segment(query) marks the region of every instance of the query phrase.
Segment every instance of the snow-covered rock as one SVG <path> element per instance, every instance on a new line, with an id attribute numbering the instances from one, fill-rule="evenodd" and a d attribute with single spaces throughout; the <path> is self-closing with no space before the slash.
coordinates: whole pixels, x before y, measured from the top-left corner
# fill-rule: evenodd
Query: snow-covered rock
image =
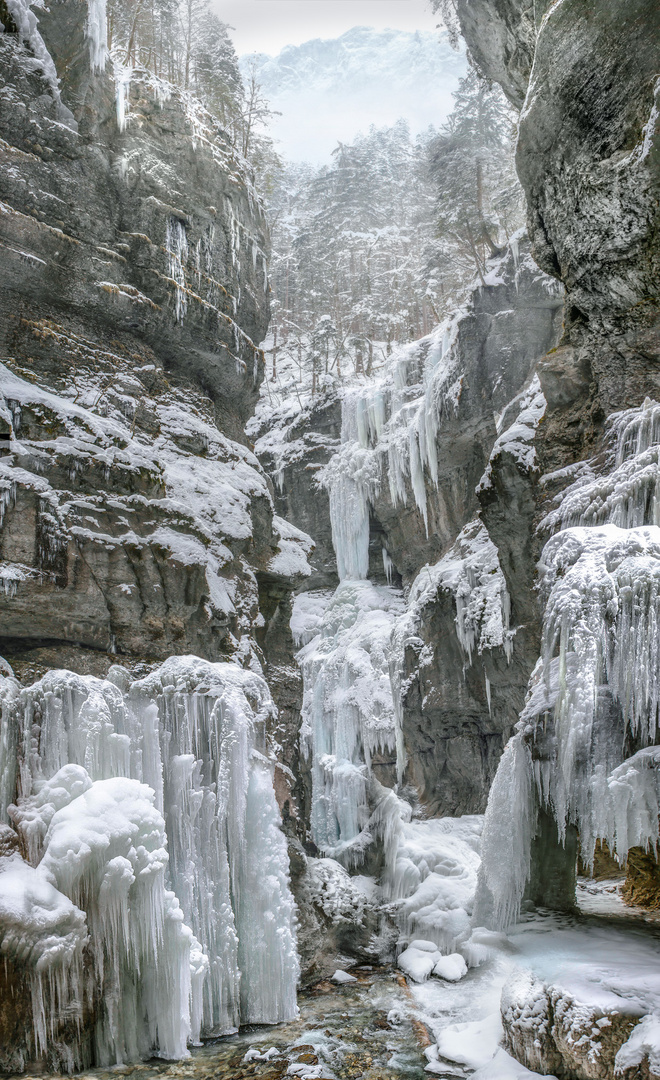
<path id="1" fill-rule="evenodd" d="M 358 981 L 356 977 L 348 972 L 338 969 L 334 973 L 331 977 L 331 981 L 341 985 L 348 985 L 352 983 L 356 983 Z"/>

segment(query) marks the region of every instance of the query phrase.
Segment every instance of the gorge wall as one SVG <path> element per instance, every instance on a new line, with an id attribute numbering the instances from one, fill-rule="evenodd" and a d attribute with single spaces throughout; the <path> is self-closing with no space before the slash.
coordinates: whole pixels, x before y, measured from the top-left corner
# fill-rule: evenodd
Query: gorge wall
<path id="1" fill-rule="evenodd" d="M 291 591 L 308 573 L 309 538 L 275 516 L 269 484 L 243 433 L 263 376 L 262 340 L 268 324 L 267 227 L 249 168 L 197 100 L 141 70 L 114 75 L 104 47 L 103 10 L 66 0 L 35 16 L 20 0 L 9 0 L 0 37 L 0 625 L 1 948 L 0 1068 L 20 1072 L 31 1062 L 59 1071 L 161 1055 L 181 1058 L 202 1033 L 232 1032 L 242 1021 L 272 1022 L 293 1016 L 298 969 L 288 855 L 278 804 L 292 797 L 280 739 L 289 737 L 263 674 L 271 624 L 276 623 L 280 662 L 293 662 L 288 616 Z"/>
<path id="2" fill-rule="evenodd" d="M 2 34 L 2 310 L 4 457 L 2 461 L 2 651 L 19 664 L 40 657 L 48 667 L 88 650 L 88 669 L 103 673 L 102 653 L 157 659 L 188 650 L 209 658 L 231 654 L 253 633 L 258 617 L 259 574 L 277 580 L 274 558 L 278 548 L 268 487 L 242 433 L 257 396 L 264 363 L 258 346 L 268 322 L 265 220 L 248 172 L 195 101 L 142 73 L 134 73 L 118 124 L 114 82 L 109 73 L 89 71 L 89 49 L 79 5 L 62 3 L 41 24 L 55 59 L 66 72 L 59 107 L 14 33 Z M 76 119 L 62 124 L 57 110 L 70 105 Z"/>

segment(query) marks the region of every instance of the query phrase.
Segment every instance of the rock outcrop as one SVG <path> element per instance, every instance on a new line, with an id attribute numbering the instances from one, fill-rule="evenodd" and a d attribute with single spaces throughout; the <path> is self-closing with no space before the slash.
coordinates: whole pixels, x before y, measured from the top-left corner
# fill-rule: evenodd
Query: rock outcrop
<path id="1" fill-rule="evenodd" d="M 610 0 L 588 8 L 573 0 L 530 4 L 527 0 L 458 0 L 457 9 L 465 38 L 483 73 L 499 82 L 520 113 L 517 169 L 527 197 L 534 258 L 546 272 L 561 279 L 567 290 L 564 353 L 549 369 L 547 435 L 553 454 L 580 456 L 597 442 L 604 416 L 616 409 L 636 405 L 647 395 L 658 397 L 657 359 L 660 348 L 658 309 L 658 203 L 660 172 L 656 135 L 660 14 L 655 0 Z"/>
<path id="2" fill-rule="evenodd" d="M 0 33 L 0 245 L 1 423 L 6 434 L 0 464 L 0 647 L 20 675 L 62 665 L 103 675 L 115 654 L 141 661 L 189 651 L 208 658 L 249 653 L 260 625 L 259 592 L 269 593 L 274 609 L 306 571 L 298 540 L 276 533 L 269 485 L 245 441 L 244 425 L 254 406 L 264 367 L 259 344 L 268 321 L 267 230 L 246 164 L 238 159 L 209 116 L 192 98 L 139 71 L 118 91 L 121 107 L 118 121 L 114 81 L 106 71 L 91 72 L 81 5 L 68 0 L 41 17 L 40 30 L 63 77 L 59 103 L 36 68 L 29 48 L 13 32 Z"/>
<path id="3" fill-rule="evenodd" d="M 333 389 L 297 410 L 294 403 L 270 410 L 265 399 L 249 430 L 257 437 L 256 450 L 274 480 L 278 511 L 312 534 L 317 547 L 311 558 L 314 573 L 303 583 L 304 590 L 335 588 L 338 560 L 332 545 L 333 487 L 352 474 L 368 493 L 369 580 L 382 587 L 389 582 L 406 590 L 409 612 L 397 632 L 391 662 L 399 690 L 402 749 L 407 762 L 403 780 L 431 816 L 481 812 L 504 745 L 518 717 L 539 645 L 539 612 L 532 589 L 539 549 L 533 530 L 538 519 L 538 471 L 533 444 L 545 407 L 535 366 L 560 339 L 563 290 L 531 260 L 527 238 L 520 236 L 490 264 L 485 284 L 475 286 L 462 311 L 439 333 L 396 353 L 374 382 L 345 390 L 344 403 Z M 436 424 L 437 477 L 422 465 L 417 475 L 409 448 Z M 371 764 L 380 782 L 392 787 L 397 781 L 396 754 L 372 750 Z M 360 510 L 350 494 L 344 511 L 335 508 L 335 531 L 343 511 L 348 532 Z M 366 437 L 353 433 L 356 413 L 368 428 L 372 417 L 382 416 L 381 426 Z"/>
<path id="4" fill-rule="evenodd" d="M 639 1021 L 639 1008 L 621 998 L 618 1009 L 609 1001 L 605 1003 L 580 999 L 579 995 L 560 985 L 545 985 L 530 972 L 521 971 L 511 978 L 503 990 L 501 1006 L 505 1048 L 531 1071 L 555 1076 L 560 1080 L 607 1080 L 614 1075 L 626 1078 L 641 1074 L 619 1067 L 617 1055 Z"/>

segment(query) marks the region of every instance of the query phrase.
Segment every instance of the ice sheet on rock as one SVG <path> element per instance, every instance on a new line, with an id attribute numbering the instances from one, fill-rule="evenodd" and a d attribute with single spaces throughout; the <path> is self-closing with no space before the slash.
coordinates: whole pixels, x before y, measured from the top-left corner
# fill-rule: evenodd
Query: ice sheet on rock
<path id="1" fill-rule="evenodd" d="M 294 598 L 290 625 L 295 645 L 298 647 L 306 645 L 321 632 L 323 617 L 333 595 L 330 590 L 315 590 L 297 594 Z"/>
<path id="2" fill-rule="evenodd" d="M 43 6 L 34 0 L 7 0 L 7 8 L 11 17 L 17 28 L 20 39 L 29 47 L 31 55 L 22 58 L 23 65 L 32 70 L 40 70 L 49 86 L 58 108 L 58 115 L 60 120 L 75 130 L 76 124 L 70 111 L 62 104 L 59 86 L 59 80 L 54 62 L 38 29 L 39 21 L 32 8 Z"/>
<path id="3" fill-rule="evenodd" d="M 433 601 L 441 588 L 453 593 L 456 608 L 455 622 L 457 637 L 469 664 L 475 649 L 480 655 L 484 649 L 503 647 L 508 658 L 512 655 L 513 639 L 509 626 L 510 601 L 496 548 L 480 520 L 476 519 L 464 527 L 452 547 L 439 562 L 422 568 L 411 586 L 407 601 L 407 618 L 396 628 L 401 647 L 414 634 L 424 607 Z"/>
<path id="4" fill-rule="evenodd" d="M 357 982 L 357 978 L 349 973 L 338 969 L 334 973 L 331 977 L 331 980 L 339 984 L 348 984 Z"/>
<path id="5" fill-rule="evenodd" d="M 420 948 L 420 942 L 414 940 L 399 956 L 397 962 L 398 967 L 415 982 L 420 983 L 425 981 L 431 974 L 436 964 L 441 958 L 441 953 L 434 944 L 430 942 L 431 950 Z M 423 941 L 421 944 L 430 944 Z"/>
<path id="6" fill-rule="evenodd" d="M 289 887 L 287 850 L 272 785 L 272 765 L 267 755 L 265 727 L 275 708 L 262 677 L 231 663 L 215 664 L 192 657 L 172 658 L 146 678 L 132 684 L 125 670 L 113 667 L 107 680 L 54 671 L 22 692 L 11 679 L 1 680 L 0 774 L 5 805 L 15 790 L 3 755 L 15 757 L 22 746 L 17 802 L 9 811 L 40 873 L 86 911 L 92 965 L 85 969 L 86 994 L 101 994 L 105 1006 L 94 1031 L 94 1056 L 105 1065 L 158 1053 L 167 1057 L 185 1057 L 187 1041 L 197 1041 L 200 1034 L 234 1031 L 242 1018 L 251 1022 L 276 1022 L 296 1014 L 295 989 L 298 975 L 294 907 Z M 70 1049 L 71 1063 L 84 1064 L 75 1039 Z"/>
<path id="7" fill-rule="evenodd" d="M 463 955 L 459 953 L 454 953 L 442 957 L 437 961 L 433 970 L 433 975 L 451 982 L 457 982 L 467 974 L 468 966 Z"/>
<path id="8" fill-rule="evenodd" d="M 437 1046 L 439 1055 L 475 1070 L 482 1068 L 490 1063 L 498 1049 L 502 1034 L 502 1026 L 499 1011 L 487 1015 L 484 1019 L 459 1022 L 448 1026 L 439 1036 Z"/>

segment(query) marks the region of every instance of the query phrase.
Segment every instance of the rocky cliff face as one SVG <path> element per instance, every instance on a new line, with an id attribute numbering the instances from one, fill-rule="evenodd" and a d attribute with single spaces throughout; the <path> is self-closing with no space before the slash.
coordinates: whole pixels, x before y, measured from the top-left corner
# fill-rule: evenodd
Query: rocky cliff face
<path id="1" fill-rule="evenodd" d="M 275 514 L 271 487 L 244 434 L 263 374 L 262 340 L 268 323 L 267 226 L 249 172 L 200 103 L 140 70 L 116 82 L 85 32 L 88 5 L 66 0 L 41 13 L 37 38 L 32 14 L 16 0 L 0 6 L 0 254 L 0 819 L 0 896 L 0 931 L 6 963 L 0 987 L 3 1040 L 0 1069 L 66 1069 L 161 1054 L 179 1059 L 199 1034 L 235 1030 L 245 1019 L 274 1022 L 294 1013 L 298 968 L 287 844 L 280 830 L 280 808 L 295 834 L 291 770 L 299 716 L 299 680 L 288 678 L 292 649 L 289 621 L 291 591 L 309 574 L 310 539 Z M 20 815 L 35 796 L 47 810 L 49 837 L 68 814 L 75 823 L 65 880 L 48 870 L 48 856 L 21 833 Z M 252 928 L 269 924 L 277 937 L 260 947 L 277 964 L 286 937 L 288 951 L 276 974 L 247 975 Z M 239 884 L 238 851 L 270 892 L 256 912 L 257 879 Z M 147 714 L 139 715 L 137 681 L 149 677 Z M 31 735 L 18 735 L 25 719 Z"/>
<path id="2" fill-rule="evenodd" d="M 458 1 L 457 8 L 466 40 L 483 72 L 500 83 L 520 112 L 517 168 L 527 196 L 534 257 L 542 268 L 563 282 L 567 291 L 564 348 L 541 375 L 549 402 L 547 443 L 551 444 L 550 457 L 579 456 L 597 442 L 605 414 L 637 404 L 647 395 L 658 396 L 656 363 L 659 349 L 657 220 L 660 166 L 653 137 L 657 121 L 657 55 L 660 15 L 654 0 L 611 0 L 588 8 L 570 0 L 529 4 L 524 0 L 499 0 L 495 3 Z"/>
<path id="3" fill-rule="evenodd" d="M 0 611 L 2 652 L 18 667 L 70 666 L 100 673 L 108 668 L 107 654 L 151 660 L 189 651 L 208 658 L 250 651 L 249 640 L 260 626 L 259 591 L 284 595 L 305 565 L 288 556 L 297 543 L 290 535 L 279 544 L 267 482 L 242 433 L 257 396 L 264 366 L 259 344 L 269 320 L 265 221 L 249 175 L 197 102 L 142 72 L 117 91 L 106 71 L 92 73 L 80 4 L 64 1 L 42 16 L 40 29 L 63 78 L 59 104 L 34 66 L 30 49 L 11 31 L 0 35 L 0 162 L 1 326 L 0 412 L 6 436 L 1 451 Z"/>
<path id="4" fill-rule="evenodd" d="M 653 708 L 643 701 L 639 724 L 630 721 L 628 705 L 610 666 L 590 669 L 581 646 L 609 637 L 631 682 L 656 679 L 654 635 L 635 652 L 632 635 L 644 624 L 651 601 L 640 600 L 631 619 L 631 636 L 615 622 L 615 610 L 625 610 L 626 594 L 622 588 L 606 612 L 595 605 L 578 632 L 578 613 L 615 563 L 607 540 L 632 548 L 645 533 L 654 538 L 659 518 L 643 483 L 656 482 L 657 432 L 648 422 L 658 408 L 658 199 L 660 179 L 657 139 L 658 50 L 660 14 L 656 3 L 610 1 L 601 3 L 456 0 L 465 39 L 484 74 L 498 81 L 520 111 L 517 168 L 527 196 L 532 251 L 539 266 L 565 284 L 566 300 L 562 341 L 536 367 L 548 408 L 536 439 L 544 481 L 530 498 L 531 521 L 542 507 L 554 508 L 543 523 L 544 539 L 554 533 L 544 551 L 540 575 L 556 574 L 554 595 L 545 594 L 543 653 L 512 751 L 527 754 L 527 776 L 543 776 L 543 796 L 532 780 L 527 805 L 504 768 L 496 780 L 489 807 L 492 836 L 509 825 L 511 805 L 525 805 L 536 821 L 536 836 L 531 835 L 531 863 L 518 878 L 518 903 L 528 876 L 527 895 L 535 902 L 566 909 L 574 902 L 577 853 L 588 863 L 606 830 L 602 820 L 618 779 L 640 757 L 657 755 Z M 524 980 L 505 991 L 502 1002 L 505 1044 L 528 1067 L 567 1078 L 618 1075 L 655 1075 L 654 1055 L 645 1039 L 648 1016 L 626 1044 L 634 1020 L 621 1014 L 603 1021 L 596 996 L 580 987 L 573 995 L 551 982 L 523 986 Z M 552 552 L 581 541 L 585 546 L 602 541 L 608 555 L 592 579 L 583 560 L 579 567 L 554 564 Z M 629 850 L 634 874 L 636 833 L 624 841 L 624 828 L 618 821 L 607 841 L 623 862 Z M 484 848 L 484 882 L 496 882 L 497 841 Z M 636 597 L 641 596 L 646 573 L 640 561 L 630 575 Z M 580 742 L 580 760 L 564 753 L 566 733 Z M 640 812 L 639 792 L 630 790 L 630 821 Z M 607 778 L 598 796 L 589 796 L 598 770 Z M 555 692 L 559 670 L 565 665 L 567 691 Z M 560 641 L 557 600 L 560 592 L 565 602 Z M 619 485 L 622 468 L 630 475 L 626 487 Z M 590 689 L 581 699 L 579 689 L 591 677 Z M 649 883 L 655 877 L 652 864 L 645 869 Z M 507 888 L 515 873 L 500 876 Z M 609 738 L 611 760 L 602 750 Z M 579 489 L 581 503 L 570 502 Z"/>

